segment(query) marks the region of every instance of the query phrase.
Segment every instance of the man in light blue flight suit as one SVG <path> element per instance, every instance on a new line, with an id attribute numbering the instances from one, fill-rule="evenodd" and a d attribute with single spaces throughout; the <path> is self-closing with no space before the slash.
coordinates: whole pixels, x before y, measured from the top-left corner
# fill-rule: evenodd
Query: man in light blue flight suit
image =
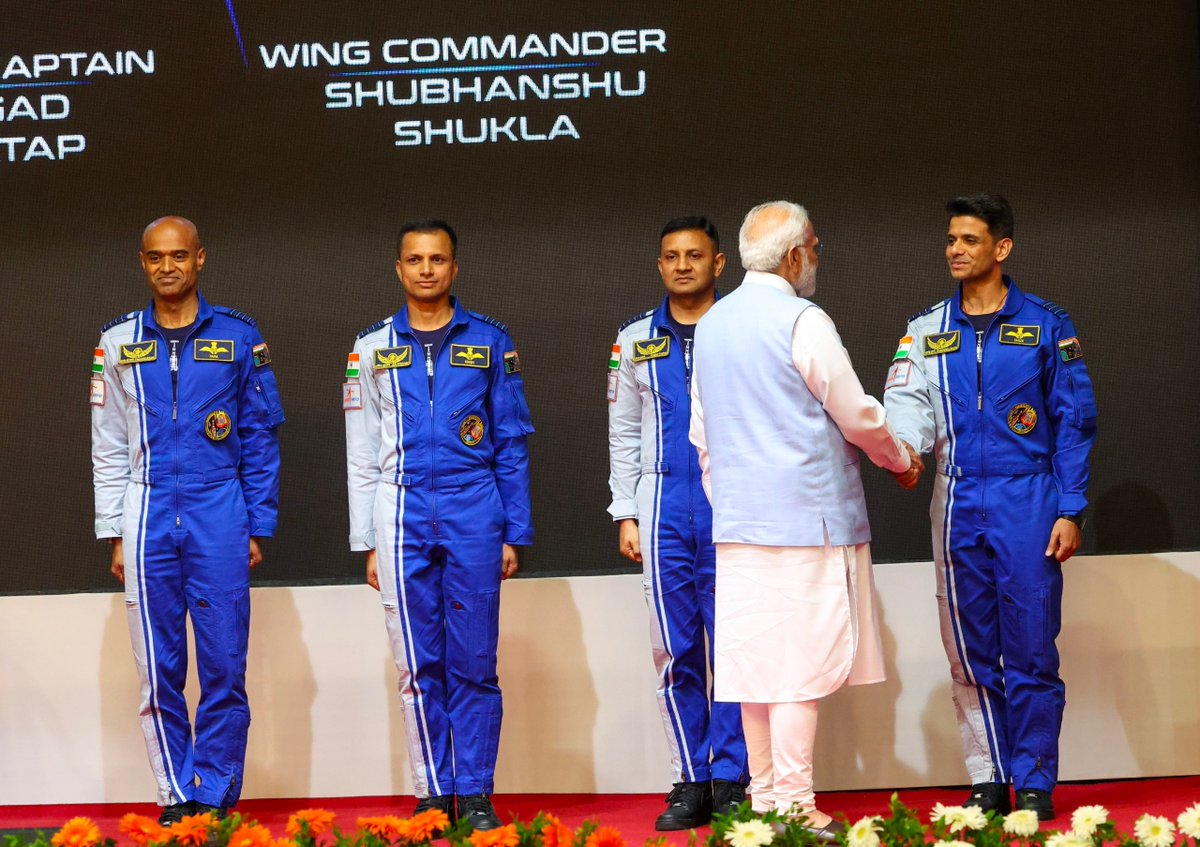
<path id="1" fill-rule="evenodd" d="M 1055 639 L 1061 627 L 1062 565 L 1079 546 L 1097 415 L 1092 385 L 1073 323 L 1061 307 L 1022 291 L 1001 269 L 1012 251 L 1013 215 L 1007 201 L 995 194 L 950 200 L 946 255 L 951 275 L 961 283 L 958 293 L 911 318 L 886 380 L 885 406 L 899 436 L 922 453 L 936 449 L 937 469 L 931 511 L 934 556 L 943 643 L 950 663 L 955 704 L 972 791 L 967 804 L 1006 814 L 1011 807 L 1010 785 L 1016 789 L 1016 807 L 1036 811 L 1043 821 L 1054 817 L 1052 794 L 1058 775 L 1058 741 L 1065 699 Z"/>
<path id="2" fill-rule="evenodd" d="M 342 394 L 346 426 L 351 549 L 366 552 L 366 581 L 380 592 L 396 666 L 418 812 L 434 808 L 468 820 L 475 830 L 493 829 L 502 825 L 490 801 L 503 711 L 497 671 L 500 583 L 518 570 L 517 547 L 533 543 L 526 438 L 533 430 L 524 394 L 520 362 L 506 328 L 490 318 L 466 310 L 449 292 L 458 272 L 456 233 L 442 220 L 410 222 L 401 229 L 396 267 L 407 300 L 400 312 L 361 331 L 350 355 Z"/>
<path id="3" fill-rule="evenodd" d="M 119 317 L 104 327 L 93 359 L 90 395 L 97 537 L 111 541 L 111 572 L 124 583 L 128 621 L 141 684 L 141 723 L 158 789 L 162 823 L 172 823 L 197 810 L 222 814 L 237 802 L 241 791 L 249 716 L 245 682 L 249 621 L 249 570 L 263 560 L 259 540 L 274 535 L 278 504 L 279 451 L 276 429 L 284 420 L 268 349 L 251 317 L 231 309 L 210 306 L 196 289 L 205 254 L 193 223 L 169 216 L 151 223 L 144 232 L 140 260 L 154 298 L 146 309 Z M 184 694 L 187 666 L 186 617 L 192 617 L 201 694 L 193 735 Z"/>
<path id="4" fill-rule="evenodd" d="M 666 799 L 668 807 L 656 820 L 657 831 L 688 829 L 708 825 L 713 813 L 728 814 L 744 801 L 747 769 L 739 703 L 712 703 L 709 681 L 714 608 L 715 570 L 711 507 L 703 491 L 697 453 L 689 442 L 691 365 L 695 325 L 716 300 L 715 283 L 725 264 L 714 225 L 702 216 L 672 219 L 661 231 L 658 268 L 668 293 L 658 308 L 637 315 L 621 326 L 612 353 L 608 380 L 611 504 L 608 511 L 619 525 L 619 552 L 642 565 L 654 661 L 658 676 L 657 698 L 671 755 L 675 786 Z"/>

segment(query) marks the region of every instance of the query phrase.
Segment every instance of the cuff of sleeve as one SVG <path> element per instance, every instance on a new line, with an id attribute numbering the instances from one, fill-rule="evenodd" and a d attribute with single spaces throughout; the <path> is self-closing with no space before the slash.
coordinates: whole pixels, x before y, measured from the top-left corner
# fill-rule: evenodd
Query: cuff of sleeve
<path id="1" fill-rule="evenodd" d="M 532 528 L 519 528 L 511 527 L 506 530 L 504 539 L 504 543 L 513 546 L 530 546 L 533 542 L 533 533 Z"/>
<path id="2" fill-rule="evenodd" d="M 615 521 L 637 518 L 637 509 L 635 501 L 631 499 L 614 499 L 607 510 Z"/>
<path id="3" fill-rule="evenodd" d="M 1088 503 L 1085 496 L 1074 494 L 1060 494 L 1058 504 L 1058 514 L 1063 515 L 1078 515 L 1084 512 Z"/>
<path id="4" fill-rule="evenodd" d="M 349 540 L 351 550 L 360 552 L 372 550 L 376 548 L 376 531 L 372 529 L 364 534 L 350 535 Z"/>
<path id="5" fill-rule="evenodd" d="M 122 519 L 116 519 L 111 521 L 95 521 L 95 534 L 97 539 L 116 538 L 122 537 Z"/>
<path id="6" fill-rule="evenodd" d="M 261 520 L 251 519 L 250 523 L 249 532 L 251 537 L 259 537 L 266 538 L 273 537 L 276 527 L 276 522 L 273 520 Z"/>

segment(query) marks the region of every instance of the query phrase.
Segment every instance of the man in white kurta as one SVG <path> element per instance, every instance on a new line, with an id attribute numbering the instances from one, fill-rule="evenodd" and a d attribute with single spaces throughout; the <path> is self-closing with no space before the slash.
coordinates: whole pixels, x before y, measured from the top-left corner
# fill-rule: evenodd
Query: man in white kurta
<path id="1" fill-rule="evenodd" d="M 818 701 L 845 684 L 869 684 L 885 678 L 869 549 L 870 536 L 858 464 L 859 448 L 907 487 L 917 484 L 921 462 L 888 426 L 882 404 L 864 392 L 831 319 L 807 298 L 815 291 L 818 240 L 802 206 L 780 202 L 761 205 L 747 214 L 740 233 L 740 254 L 748 273 L 740 288 L 717 303 L 699 323 L 696 333 L 690 438 L 698 451 L 705 490 L 713 504 L 717 565 L 715 641 L 715 700 L 741 702 L 754 810 L 803 814 L 820 839 L 833 840 L 840 826 L 815 806 L 812 767 Z"/>

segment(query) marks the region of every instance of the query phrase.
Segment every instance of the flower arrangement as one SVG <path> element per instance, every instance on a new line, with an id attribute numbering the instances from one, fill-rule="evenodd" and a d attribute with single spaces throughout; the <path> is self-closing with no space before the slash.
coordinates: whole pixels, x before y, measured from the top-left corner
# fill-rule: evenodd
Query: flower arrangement
<path id="1" fill-rule="evenodd" d="M 429 847 L 435 839 L 445 838 L 451 847 L 628 847 L 618 830 L 588 820 L 573 830 L 552 814 L 540 813 L 528 821 L 517 820 L 491 831 L 472 831 L 464 820 L 452 825 L 443 811 L 431 810 L 407 819 L 391 815 L 357 818 L 353 832 L 344 832 L 336 825 L 334 812 L 307 808 L 291 815 L 279 840 L 267 828 L 236 813 L 221 821 L 208 814 L 192 815 L 168 826 L 138 814 L 126 814 L 120 821 L 118 831 L 136 847 Z M 970 807 L 934 805 L 927 824 L 893 795 L 888 816 L 866 816 L 849 826 L 838 842 L 843 847 L 1176 847 L 1200 847 L 1200 803 L 1193 804 L 1174 820 L 1145 813 L 1136 821 L 1132 835 L 1119 832 L 1103 806 L 1083 806 L 1074 811 L 1067 831 L 1041 831 L 1036 813 L 1024 809 L 1002 816 Z M 715 819 L 703 847 L 820 847 L 803 818 L 795 819 L 773 812 L 757 816 L 745 803 L 735 815 Z M 0 847 L 116 847 L 116 842 L 88 818 L 72 818 L 49 839 L 41 832 L 32 841 L 16 836 L 5 836 Z M 671 847 L 667 837 L 659 836 L 646 841 L 644 847 Z M 694 830 L 687 837 L 687 847 L 700 847 L 700 838 Z"/>

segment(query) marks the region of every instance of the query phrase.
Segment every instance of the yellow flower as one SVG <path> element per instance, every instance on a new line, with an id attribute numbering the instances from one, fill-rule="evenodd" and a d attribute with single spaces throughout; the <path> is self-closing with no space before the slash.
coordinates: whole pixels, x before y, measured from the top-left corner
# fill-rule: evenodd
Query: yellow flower
<path id="1" fill-rule="evenodd" d="M 1090 837 L 1094 835 L 1099 826 L 1107 822 L 1110 812 L 1104 807 L 1099 805 L 1079 806 L 1072 814 L 1071 818 L 1072 830 L 1079 835 Z"/>
<path id="2" fill-rule="evenodd" d="M 300 834 L 302 823 L 307 823 L 309 835 L 315 839 L 331 829 L 336 816 L 335 813 L 320 809 L 306 809 L 298 811 L 289 817 L 285 830 L 286 834 L 293 838 Z"/>
<path id="3" fill-rule="evenodd" d="M 1144 814 L 1135 822 L 1134 833 L 1136 838 L 1145 847 L 1171 847 L 1174 843 L 1174 824 L 1165 817 Z"/>
<path id="4" fill-rule="evenodd" d="M 1020 837 L 1030 837 L 1039 831 L 1039 820 L 1036 812 L 1028 809 L 1014 811 L 1004 817 L 1003 822 L 1003 829 L 1006 833 Z"/>
<path id="5" fill-rule="evenodd" d="M 76 817 L 67 821 L 60 830 L 51 838 L 51 844 L 55 847 L 95 847 L 101 839 L 100 829 L 94 822 L 85 817 Z"/>
<path id="6" fill-rule="evenodd" d="M 1186 836 L 1195 839 L 1200 839 L 1200 803 L 1195 803 L 1178 816 L 1179 831 Z"/>
<path id="7" fill-rule="evenodd" d="M 774 832 L 770 825 L 756 819 L 756 820 L 733 822 L 725 834 L 725 840 L 729 842 L 732 847 L 765 847 L 774 840 Z"/>
<path id="8" fill-rule="evenodd" d="M 123 816 L 119 823 L 119 831 L 123 834 L 128 836 L 137 847 L 141 847 L 149 842 L 158 842 L 165 841 L 167 837 L 167 830 L 154 819 L 132 813 Z"/>

